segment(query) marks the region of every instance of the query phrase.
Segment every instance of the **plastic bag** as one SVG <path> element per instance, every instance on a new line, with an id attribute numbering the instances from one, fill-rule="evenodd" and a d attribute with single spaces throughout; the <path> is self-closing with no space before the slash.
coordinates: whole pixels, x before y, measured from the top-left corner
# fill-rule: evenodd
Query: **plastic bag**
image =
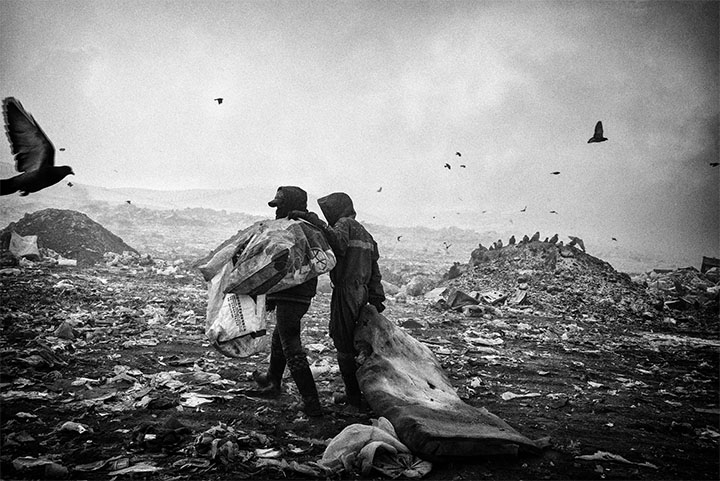
<path id="1" fill-rule="evenodd" d="M 336 263 L 336 258 L 322 232 L 309 222 L 286 219 L 276 219 L 258 222 L 239 232 L 197 263 L 206 281 L 210 281 L 229 261 L 235 266 L 223 291 L 237 294 L 256 295 L 277 292 L 299 284 L 332 270 Z"/>
<path id="2" fill-rule="evenodd" d="M 9 246 L 9 251 L 17 258 L 26 258 L 32 260 L 40 260 L 41 256 L 38 247 L 37 241 L 38 237 L 35 235 L 22 236 L 13 231 L 12 230 Z"/>
<path id="3" fill-rule="evenodd" d="M 246 232 L 233 243 L 237 246 L 233 259 L 234 268 L 230 274 L 224 293 L 231 292 L 237 294 L 255 295 L 273 293 L 301 284 L 333 269 L 336 263 L 335 256 L 321 231 L 308 222 L 285 219 L 277 219 L 253 224 L 253 230 Z"/>
<path id="4" fill-rule="evenodd" d="M 206 327 L 205 332 L 213 347 L 222 354 L 232 358 L 246 357 L 265 349 L 269 343 L 270 336 L 266 335 L 266 322 L 265 295 L 259 295 L 254 299 L 250 296 L 231 293 L 225 294 L 223 291 L 233 267 L 231 261 L 221 269 L 209 283 L 208 290 L 209 297 L 206 318 Z"/>

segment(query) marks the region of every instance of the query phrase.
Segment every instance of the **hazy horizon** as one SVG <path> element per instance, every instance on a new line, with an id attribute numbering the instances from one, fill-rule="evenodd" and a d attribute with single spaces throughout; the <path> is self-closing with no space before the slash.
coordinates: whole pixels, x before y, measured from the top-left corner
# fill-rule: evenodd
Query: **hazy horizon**
<path id="1" fill-rule="evenodd" d="M 346 2 L 8 1 L 0 2 L 1 95 L 17 97 L 55 143 L 57 165 L 71 165 L 76 174 L 71 181 L 97 186 L 173 190 L 299 185 L 315 196 L 341 190 L 351 194 L 358 210 L 389 224 L 460 227 L 522 233 L 566 233 L 661 252 L 720 257 L 720 168 L 708 165 L 719 160 L 719 2 L 580 2 L 570 1 Z M 587 144 L 597 120 L 603 121 L 607 143 Z M 12 162 L 9 146 L 5 141 L 0 160 Z"/>

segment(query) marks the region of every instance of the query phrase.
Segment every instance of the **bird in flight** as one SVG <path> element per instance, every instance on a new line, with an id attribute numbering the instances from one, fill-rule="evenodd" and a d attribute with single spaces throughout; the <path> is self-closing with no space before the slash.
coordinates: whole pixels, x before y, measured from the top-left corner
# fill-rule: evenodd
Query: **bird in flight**
<path id="1" fill-rule="evenodd" d="M 460 164 L 461 169 L 462 168 L 466 168 L 466 165 L 464 164 Z"/>
<path id="2" fill-rule="evenodd" d="M 709 164 L 711 165 L 709 166 L 716 167 L 719 165 L 720 165 L 720 163 L 718 162 L 713 162 Z"/>
<path id="3" fill-rule="evenodd" d="M 128 204 L 131 204 L 131 200 L 126 200 L 127 205 Z"/>
<path id="4" fill-rule="evenodd" d="M 223 103 L 223 98 L 215 98 L 214 101 L 216 101 L 218 104 L 219 105 Z"/>
<path id="5" fill-rule="evenodd" d="M 377 190 L 378 194 L 380 192 L 382 192 L 382 186 L 378 188 Z"/>
<path id="6" fill-rule="evenodd" d="M 15 158 L 16 169 L 20 174 L 10 178 L 0 180 L 0 195 L 8 195 L 19 191 L 21 196 L 25 196 L 33 192 L 37 192 L 59 182 L 68 175 L 74 174 L 70 166 L 54 166 L 55 147 L 31 115 L 25 110 L 20 102 L 11 96 L 3 100 L 2 107 L 5 124 L 5 131 L 10 143 L 11 151 Z"/>
<path id="7" fill-rule="evenodd" d="M 461 157 L 461 153 L 460 152 L 456 152 L 455 155 L 459 157 Z"/>
<path id="8" fill-rule="evenodd" d="M 608 140 L 608 139 L 603 136 L 603 129 L 602 122 L 598 121 L 595 127 L 594 134 L 588 141 L 588 143 L 592 143 L 601 142 Z"/>
<path id="9" fill-rule="evenodd" d="M 397 235 L 397 241 L 399 242 L 402 236 L 403 235 L 399 235 L 398 237 Z"/>
<path id="10" fill-rule="evenodd" d="M 618 240 L 614 237 L 612 237 L 613 242 L 614 241 L 616 241 Z"/>
<path id="11" fill-rule="evenodd" d="M 448 169 L 449 171 L 451 168 L 451 167 L 449 163 L 445 163 L 444 167 Z"/>
<path id="12" fill-rule="evenodd" d="M 67 149 L 63 148 L 60 148 L 59 151 L 64 151 Z"/>
<path id="13" fill-rule="evenodd" d="M 555 210 L 551 210 L 550 213 L 554 214 L 558 214 Z"/>
<path id="14" fill-rule="evenodd" d="M 69 187 L 73 187 L 74 184 L 72 182 L 68 182 L 67 184 Z"/>
<path id="15" fill-rule="evenodd" d="M 554 171 L 550 173 L 553 175 L 558 175 L 561 173 L 558 171 Z"/>
<path id="16" fill-rule="evenodd" d="M 527 206 L 526 206 L 519 212 L 525 212 L 527 208 Z"/>

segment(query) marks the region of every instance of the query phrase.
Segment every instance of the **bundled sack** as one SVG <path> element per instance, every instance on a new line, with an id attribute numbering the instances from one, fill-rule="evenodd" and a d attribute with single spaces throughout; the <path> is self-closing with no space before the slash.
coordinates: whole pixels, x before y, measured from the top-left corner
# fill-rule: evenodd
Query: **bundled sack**
<path id="1" fill-rule="evenodd" d="M 208 304 L 206 316 L 206 334 L 215 349 L 229 357 L 245 357 L 265 349 L 269 341 L 266 331 L 265 294 L 280 291 L 299 284 L 330 271 L 336 265 L 336 259 L 321 231 L 307 222 L 284 219 L 259 221 L 230 238 L 209 255 L 196 264 L 208 283 Z"/>
<path id="2" fill-rule="evenodd" d="M 243 294 L 253 296 L 280 291 L 307 281 L 333 269 L 336 263 L 335 256 L 321 231 L 308 222 L 285 219 L 277 219 L 258 222 L 237 234 L 225 243 L 199 267 L 208 282 L 231 260 L 234 265 L 224 289 L 225 293 Z"/>
<path id="3" fill-rule="evenodd" d="M 266 323 L 265 296 L 261 295 L 254 299 L 250 296 L 231 293 L 225 294 L 223 291 L 233 267 L 232 263 L 228 262 L 210 281 L 208 291 L 209 297 L 206 316 L 206 327 L 205 332 L 213 347 L 219 352 L 229 357 L 237 358 L 246 357 L 265 349 L 269 342 L 269 338 L 266 334 Z"/>
<path id="4" fill-rule="evenodd" d="M 421 478 L 430 472 L 432 468 L 432 463 L 421 459 L 412 454 L 406 445 L 399 440 L 392 424 L 385 417 L 381 417 L 376 420 L 372 420 L 372 425 L 353 424 L 346 427 L 330 441 L 318 465 L 334 473 L 338 474 L 344 471 L 350 473 L 358 473 L 364 476 L 370 475 L 373 469 L 392 478 L 415 479 Z"/>

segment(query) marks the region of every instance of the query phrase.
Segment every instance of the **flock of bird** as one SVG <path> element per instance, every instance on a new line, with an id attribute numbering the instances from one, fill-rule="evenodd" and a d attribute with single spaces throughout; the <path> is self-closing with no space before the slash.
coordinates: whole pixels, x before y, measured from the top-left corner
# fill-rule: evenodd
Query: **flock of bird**
<path id="1" fill-rule="evenodd" d="M 22 196 L 45 189 L 59 182 L 69 175 L 75 175 L 70 166 L 55 166 L 55 147 L 30 113 L 26 111 L 20 102 L 13 97 L 7 97 L 2 102 L 2 108 L 5 125 L 5 129 L 15 161 L 15 166 L 19 174 L 7 179 L 0 179 L 0 195 L 8 195 L 17 192 Z M 587 143 L 597 143 L 609 140 L 604 136 L 602 122 L 598 121 L 595 127 L 593 136 L 589 139 Z M 223 102 L 223 98 L 219 97 L 212 100 L 220 106 Z M 448 162 L 443 165 L 448 170 L 452 170 L 452 165 Z M 711 167 L 717 167 L 720 163 L 716 162 L 710 162 Z M 461 152 L 455 152 L 455 156 L 462 158 Z M 551 175 L 559 175 L 560 171 L 552 171 Z M 459 168 L 466 168 L 466 164 L 459 164 Z M 377 192 L 382 192 L 382 187 L 378 187 Z M 73 187 L 72 182 L 68 182 L 68 186 Z M 549 213 L 557 214 L 556 210 Z M 65 151 L 65 147 L 58 150 Z M 525 212 L 526 207 L 520 211 Z"/>

